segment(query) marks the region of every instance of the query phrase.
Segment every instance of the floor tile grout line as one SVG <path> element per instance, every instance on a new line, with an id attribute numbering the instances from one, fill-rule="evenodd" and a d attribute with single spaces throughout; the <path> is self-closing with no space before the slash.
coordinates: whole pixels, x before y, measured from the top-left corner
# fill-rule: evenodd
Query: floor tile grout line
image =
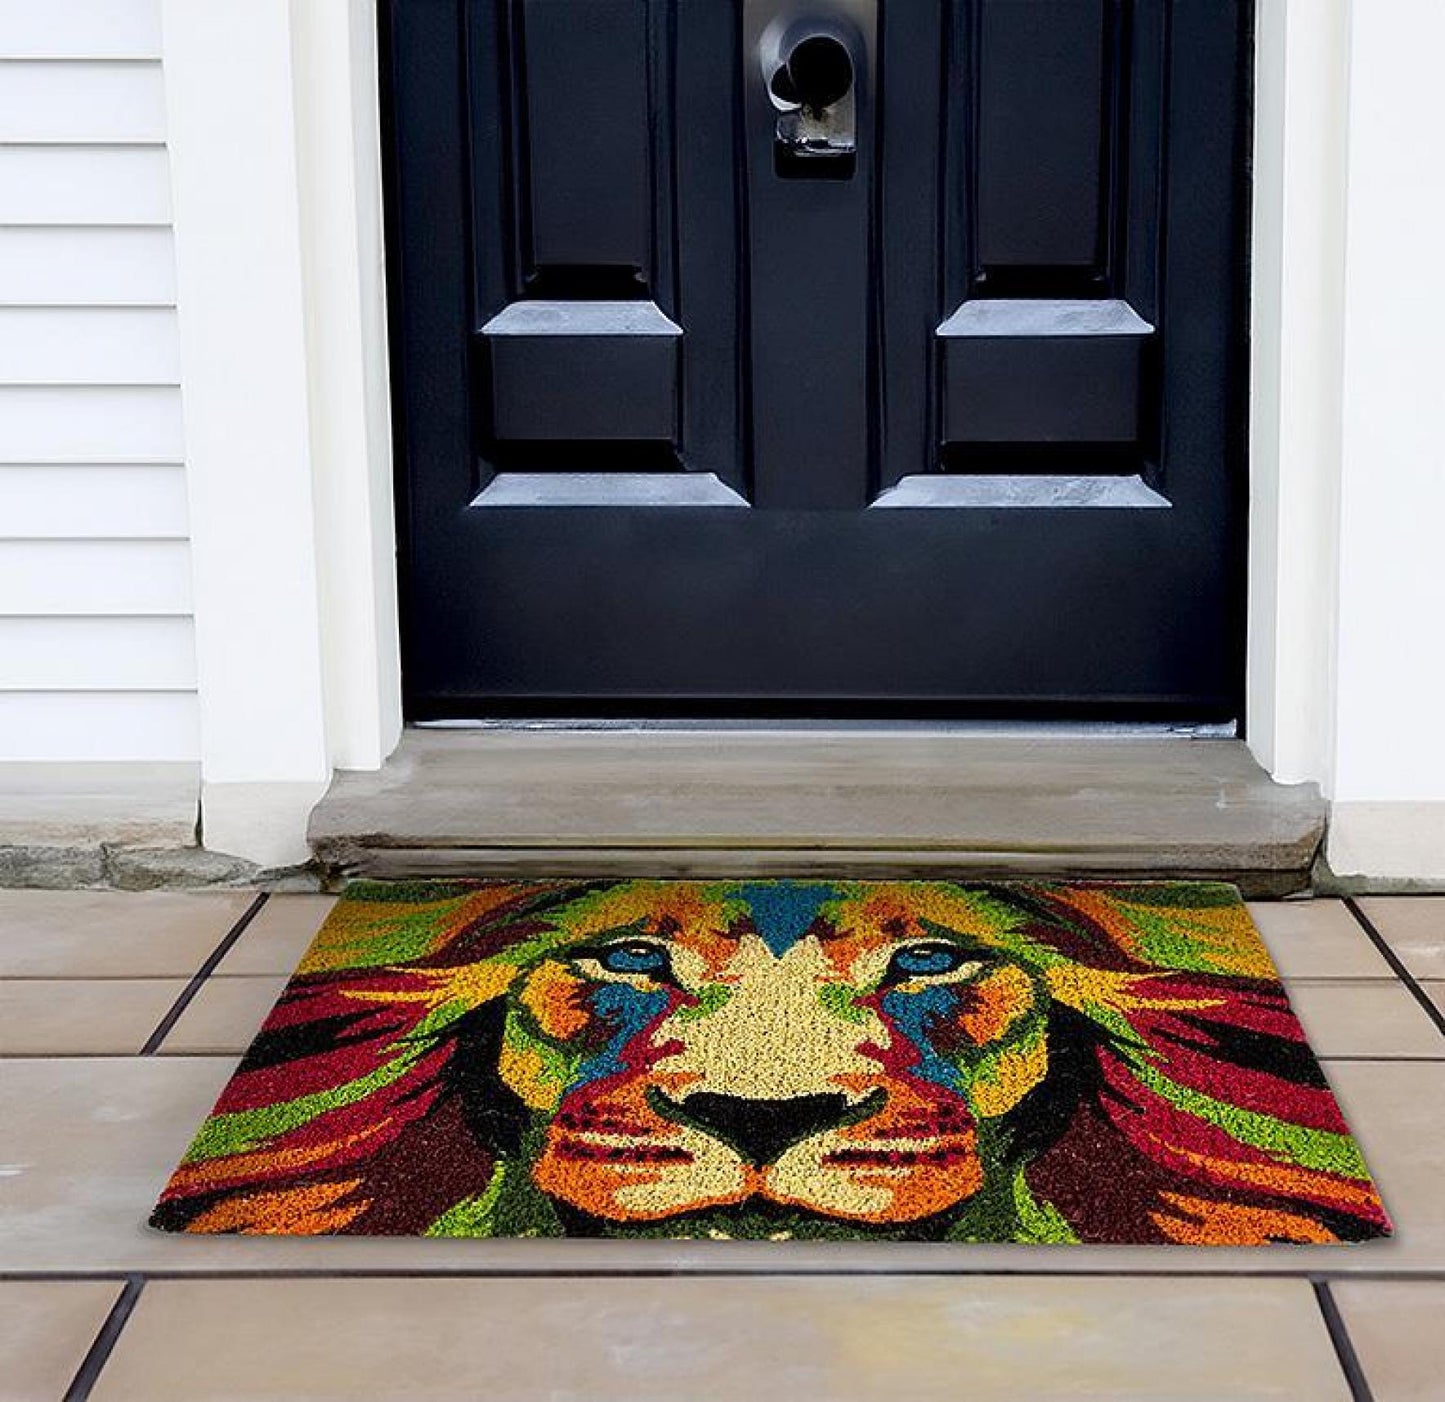
<path id="1" fill-rule="evenodd" d="M 13 1062 L 88 1061 L 127 1060 L 142 1055 L 149 1057 L 164 1056 L 167 1060 L 204 1059 L 235 1061 L 244 1055 L 249 1045 L 249 1040 L 244 1044 L 239 1044 L 229 1048 L 189 1049 L 181 1051 L 172 1051 L 160 1046 L 154 1052 L 120 1051 L 42 1051 L 38 1052 L 6 1051 L 0 1054 L 0 1065 Z M 1445 1052 L 1439 1057 L 1419 1058 L 1415 1060 L 1445 1061 Z"/>
<path id="2" fill-rule="evenodd" d="M 184 983 L 192 976 L 172 973 L 168 974 L 89 974 L 71 975 L 33 974 L 0 974 L 0 983 L 11 984 L 42 983 L 101 983 L 112 984 L 153 982 Z M 232 979 L 276 979 L 288 977 L 289 972 L 270 971 L 259 973 L 212 973 L 211 978 Z M 1376 982 L 1395 982 L 1382 977 Z"/>
<path id="3" fill-rule="evenodd" d="M 189 976 L 174 973 L 164 974 L 128 974 L 0 974 L 0 981 L 9 984 L 42 983 L 124 983 L 147 982 L 185 982 Z"/>
<path id="4" fill-rule="evenodd" d="M 141 1048 L 138 1055 L 151 1056 L 155 1054 L 206 981 L 235 944 L 267 902 L 269 894 L 261 891 L 226 933 L 182 991 Z"/>
<path id="5" fill-rule="evenodd" d="M 1445 1049 L 1436 1054 L 1406 1054 L 1398 1055 L 1390 1053 L 1349 1053 L 1317 1054 L 1317 1060 L 1326 1063 L 1384 1062 L 1401 1063 L 1434 1063 L 1445 1060 Z"/>
<path id="6" fill-rule="evenodd" d="M 1390 946 L 1379 930 L 1353 897 L 1346 897 L 1344 903 L 1367 936 L 1425 1012 L 1440 1033 L 1445 1037 L 1445 1014 L 1433 1001 L 1395 951 Z"/>
<path id="7" fill-rule="evenodd" d="M 852 1268 L 806 1269 L 721 1267 L 518 1268 L 340 1268 L 310 1267 L 122 1271 L 0 1271 L 0 1283 L 95 1282 L 190 1283 L 301 1280 L 485 1280 L 666 1279 L 750 1280 L 755 1279 L 846 1279 L 895 1278 L 992 1280 L 1043 1279 L 1066 1281 L 1100 1280 L 1287 1281 L 1315 1285 L 1350 1283 L 1445 1284 L 1445 1270 L 1357 1271 L 1285 1270 L 1225 1270 L 1149 1268 L 1051 1269 L 963 1268 L 899 1266 L 866 1270 Z"/>
<path id="8" fill-rule="evenodd" d="M 145 1281 L 142 1275 L 130 1274 L 125 1277 L 125 1286 L 102 1324 L 63 1397 L 63 1402 L 86 1402 L 117 1341 L 124 1329 L 144 1288 Z"/>
<path id="9" fill-rule="evenodd" d="M 0 1055 L 0 1064 L 17 1062 L 73 1061 L 77 1060 L 92 1061 L 131 1059 L 138 1055 L 152 1056 L 161 1054 L 161 1048 L 153 1052 L 107 1051 L 92 1052 L 80 1051 L 15 1052 L 7 1051 Z M 220 1060 L 234 1060 L 244 1055 L 246 1046 L 238 1046 L 233 1049 L 175 1053 L 165 1052 L 167 1060 L 179 1060 L 185 1058 L 200 1058 Z M 1445 1054 L 1440 1058 L 1429 1058 L 1445 1060 Z"/>
<path id="10" fill-rule="evenodd" d="M 1312 1284 L 1316 1300 L 1338 1360 L 1347 1382 L 1354 1402 L 1374 1402 L 1373 1393 L 1328 1282 L 1323 1280 L 1314 1280 Z"/>
<path id="11" fill-rule="evenodd" d="M 128 1273 L 124 1278 L 124 1288 L 103 1322 L 63 1397 L 63 1402 L 87 1402 L 149 1281 L 207 1279 L 188 1275 L 171 1276 L 161 1273 Z M 1374 1396 L 1327 1279 L 1307 1275 L 1336 1356 L 1354 1402 L 1374 1402 Z M 282 1277 L 246 1273 L 222 1279 L 243 1278 L 277 1279 Z M 1252 1280 L 1267 1280 L 1281 1277 L 1267 1273 L 1243 1277 Z M 631 1274 L 673 1276 L 689 1272 L 635 1272 Z M 367 1278 L 414 1278 L 403 1272 Z M 1074 1280 L 1082 1277 L 1062 1272 L 1050 1278 Z M 801 1272 L 807 1278 L 830 1278 L 813 1272 Z M 76 1277 L 43 1275 L 40 1279 L 70 1279 Z M 1127 1279 L 1132 1273 L 1120 1271 L 1109 1273 Z M 327 1278 L 321 1273 L 307 1273 L 312 1277 Z M 451 1272 L 451 1278 L 467 1278 Z"/>

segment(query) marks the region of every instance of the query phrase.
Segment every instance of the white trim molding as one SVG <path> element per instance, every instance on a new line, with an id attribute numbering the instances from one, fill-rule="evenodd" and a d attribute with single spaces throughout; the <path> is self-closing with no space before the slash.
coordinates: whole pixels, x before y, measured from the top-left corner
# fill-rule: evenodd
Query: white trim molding
<path id="1" fill-rule="evenodd" d="M 293 49 L 312 434 L 312 452 L 328 742 L 331 764 L 348 769 L 376 769 L 401 737 L 402 713 L 381 162 L 376 0 L 292 0 Z"/>
<path id="2" fill-rule="evenodd" d="M 269 866 L 306 860 L 305 815 L 338 764 L 376 767 L 395 744 L 400 724 L 381 236 L 374 5 L 370 0 L 163 0 L 162 21 L 176 231 L 182 391 L 194 564 L 202 778 L 202 834 L 207 846 Z"/>
<path id="3" fill-rule="evenodd" d="M 1445 730 L 1441 723 L 1441 698 L 1445 693 L 1445 565 L 1439 538 L 1445 515 L 1445 447 L 1440 434 L 1445 282 L 1438 274 L 1440 228 L 1445 222 L 1445 182 L 1439 174 L 1439 152 L 1445 144 L 1445 113 L 1435 56 L 1445 44 L 1445 10 L 1434 0 L 1370 0 L 1350 6 L 1350 101 L 1343 343 L 1334 754 L 1328 789 L 1335 826 L 1327 848 L 1332 867 L 1341 874 L 1445 881 Z"/>
<path id="4" fill-rule="evenodd" d="M 1445 882 L 1445 733 L 1439 724 L 1439 697 L 1445 693 L 1445 652 L 1433 645 L 1445 613 L 1445 577 L 1438 544 L 1439 522 L 1445 518 L 1445 453 L 1438 431 L 1441 325 L 1445 323 L 1445 284 L 1430 275 L 1445 211 L 1445 184 L 1433 174 L 1445 131 L 1433 56 L 1445 41 L 1445 12 L 1431 0 L 1259 0 L 1254 233 L 1248 736 L 1256 755 L 1278 780 L 1317 780 L 1332 803 L 1326 859 L 1341 878 Z"/>
<path id="5" fill-rule="evenodd" d="M 1257 0 L 1251 333 L 1250 508 L 1248 579 L 1246 733 L 1251 750 L 1278 781 L 1328 783 L 1331 765 L 1340 446 L 1346 156 L 1348 128 L 1348 0 Z"/>

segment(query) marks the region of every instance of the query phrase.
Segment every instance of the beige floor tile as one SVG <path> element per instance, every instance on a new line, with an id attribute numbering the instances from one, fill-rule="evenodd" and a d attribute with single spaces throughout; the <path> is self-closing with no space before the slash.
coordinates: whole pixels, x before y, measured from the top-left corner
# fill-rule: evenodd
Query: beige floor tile
<path id="1" fill-rule="evenodd" d="M 1250 902 L 1248 908 L 1284 978 L 1389 977 L 1392 970 L 1342 901 L 1330 899 Z"/>
<path id="2" fill-rule="evenodd" d="M 336 901 L 336 897 L 319 895 L 273 895 L 269 899 L 219 964 L 216 973 L 223 975 L 288 975 L 293 971 Z"/>
<path id="3" fill-rule="evenodd" d="M 1437 980 L 1422 980 L 1419 985 L 1433 1003 L 1436 1008 L 1445 1014 L 1445 981 Z"/>
<path id="4" fill-rule="evenodd" d="M 202 1402 L 239 1397 L 336 1400 L 486 1397 L 491 1402 L 585 1398 L 589 1402 L 730 1402 L 775 1396 L 803 1402 L 861 1402 L 865 1399 L 1137 1399 L 1210 1402 L 1286 1398 L 1348 1402 L 1349 1395 L 1311 1291 L 1303 1282 L 1170 1280 L 959 1279 L 876 1277 L 871 1279 L 513 1280 L 309 1280 L 149 1285 L 95 1390 L 93 1402 Z"/>
<path id="5" fill-rule="evenodd" d="M 248 892 L 101 892 L 0 890 L 0 976 L 68 978 L 153 977 L 191 977 L 255 897 Z"/>
<path id="6" fill-rule="evenodd" d="M 1445 979 L 1445 896 L 1408 897 L 1403 896 L 1361 898 L 1358 902 L 1362 910 L 1411 973 L 1417 978 Z"/>
<path id="7" fill-rule="evenodd" d="M 1336 1283 L 1331 1289 L 1371 1388 L 1374 1402 L 1437 1402 L 1445 1391 L 1445 1334 L 1440 1327 L 1445 1320 L 1445 1281 L 1387 1282 L 1357 1281 Z"/>
<path id="8" fill-rule="evenodd" d="M 285 986 L 285 977 L 254 977 L 210 978 L 199 990 L 161 1046 L 160 1053 L 166 1055 L 240 1055 L 248 1047 Z"/>
<path id="9" fill-rule="evenodd" d="M 0 1282 L 0 1384 L 0 1402 L 57 1402 L 63 1396 L 122 1288 L 115 1282 Z"/>
<path id="10" fill-rule="evenodd" d="M 1288 993 L 1316 1054 L 1323 1057 L 1396 1057 L 1417 1056 L 1445 1058 L 1445 1037 L 1408 989 L 1399 980 L 1333 979 L 1299 979 L 1288 981 Z"/>
<path id="11" fill-rule="evenodd" d="M 123 1055 L 137 1053 L 187 985 L 184 979 L 118 979 L 96 980 L 0 979 L 0 1056 Z"/>
<path id="12" fill-rule="evenodd" d="M 1445 1068 L 1442 1062 L 1339 1061 L 1326 1067 L 1399 1225 L 1397 1238 L 1350 1247 L 1287 1247 L 1260 1249 L 807 1244 L 402 1239 L 187 1237 L 151 1232 L 143 1225 L 159 1191 L 235 1064 L 232 1058 L 157 1057 L 11 1061 L 0 1078 L 0 1271 L 405 1269 L 562 1272 L 583 1269 L 900 1272 L 913 1270 L 990 1271 L 1332 1271 L 1445 1270 Z"/>

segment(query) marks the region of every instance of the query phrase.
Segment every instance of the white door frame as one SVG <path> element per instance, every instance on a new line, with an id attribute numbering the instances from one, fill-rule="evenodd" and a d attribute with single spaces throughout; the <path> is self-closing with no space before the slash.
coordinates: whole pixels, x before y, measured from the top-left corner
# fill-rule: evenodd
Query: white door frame
<path id="1" fill-rule="evenodd" d="M 401 700 L 382 230 L 375 0 L 162 0 L 163 48 L 176 231 L 182 382 L 195 579 L 202 760 L 202 839 L 208 847 L 274 867 L 306 860 L 305 818 L 337 768 L 376 768 L 401 734 Z"/>
<path id="2" fill-rule="evenodd" d="M 267 864 L 304 859 L 304 814 L 336 768 L 377 768 L 396 743 L 401 727 L 374 0 L 162 0 L 184 361 L 183 382 L 196 566 L 205 842 Z M 1259 0 L 1253 281 L 1247 731 L 1253 752 L 1281 781 L 1317 780 L 1329 791 L 1335 778 L 1342 446 L 1351 21 L 1348 0 Z M 1372 5 L 1414 8 L 1434 0 L 1371 0 Z"/>
<path id="3" fill-rule="evenodd" d="M 1436 887 L 1445 884 L 1445 734 L 1439 722 L 1445 655 L 1439 643 L 1445 596 L 1439 524 L 1445 517 L 1445 452 L 1439 436 L 1445 284 L 1434 272 L 1445 201 L 1438 156 L 1445 134 L 1436 57 L 1445 39 L 1445 10 L 1433 0 L 1259 0 L 1255 160 L 1247 731 L 1252 750 L 1277 779 L 1318 781 L 1331 804 L 1327 857 L 1337 875 Z"/>

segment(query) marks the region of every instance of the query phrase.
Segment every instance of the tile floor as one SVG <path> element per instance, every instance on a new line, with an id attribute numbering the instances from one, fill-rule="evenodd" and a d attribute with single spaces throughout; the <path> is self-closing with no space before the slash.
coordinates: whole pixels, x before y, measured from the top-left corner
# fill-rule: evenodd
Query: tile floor
<path id="1" fill-rule="evenodd" d="M 1252 907 L 1400 1226 L 1395 1240 L 1349 1248 L 1197 1251 L 1177 1248 L 994 1248 L 723 1243 L 481 1242 L 172 1238 L 142 1226 L 155 1194 L 330 905 L 324 896 L 0 892 L 0 1401 L 204 1402 L 208 1399 L 664 1399 L 1042 1399 L 1063 1398 L 1427 1402 L 1445 1390 L 1445 896 L 1277 903 Z"/>

